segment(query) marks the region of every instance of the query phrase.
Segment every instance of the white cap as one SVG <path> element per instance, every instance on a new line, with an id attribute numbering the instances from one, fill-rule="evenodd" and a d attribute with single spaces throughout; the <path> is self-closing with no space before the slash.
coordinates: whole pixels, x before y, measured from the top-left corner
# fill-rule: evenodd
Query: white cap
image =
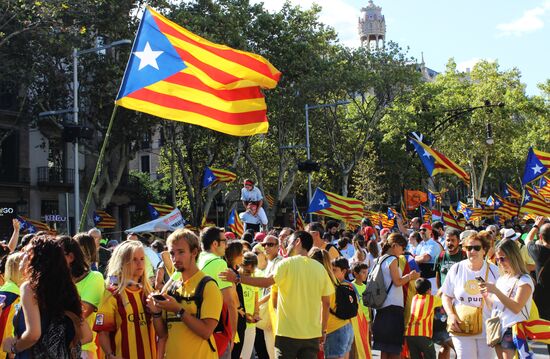
<path id="1" fill-rule="evenodd" d="M 505 239 L 516 240 L 522 235 L 519 233 L 517 233 L 511 228 L 507 229 L 505 229 L 502 238 Z"/>

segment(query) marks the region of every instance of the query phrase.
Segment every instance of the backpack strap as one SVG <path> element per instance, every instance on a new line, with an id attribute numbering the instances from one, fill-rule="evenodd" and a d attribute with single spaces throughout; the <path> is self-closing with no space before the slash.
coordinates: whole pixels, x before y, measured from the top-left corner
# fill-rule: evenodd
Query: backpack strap
<path id="1" fill-rule="evenodd" d="M 202 305 L 204 297 L 204 291 L 205 287 L 208 282 L 213 281 L 217 286 L 217 283 L 212 277 L 208 276 L 204 276 L 199 282 L 191 299 L 195 302 L 197 309 L 196 318 L 200 319 Z M 212 351 L 216 353 L 216 350 L 212 343 L 210 338 L 208 338 L 207 341 Z M 213 261 L 217 259 L 221 259 L 222 258 L 217 258 L 208 262 L 203 268 L 208 264 Z"/>
<path id="2" fill-rule="evenodd" d="M 391 257 L 393 257 L 397 259 L 397 257 L 392 255 L 386 255 L 388 256 L 380 261 L 380 257 L 377 264 L 381 266 L 383 262 L 387 259 Z M 393 284 L 393 280 L 391 278 L 391 274 L 390 276 L 390 284 L 387 290 L 386 289 L 386 294 L 388 294 Z"/>

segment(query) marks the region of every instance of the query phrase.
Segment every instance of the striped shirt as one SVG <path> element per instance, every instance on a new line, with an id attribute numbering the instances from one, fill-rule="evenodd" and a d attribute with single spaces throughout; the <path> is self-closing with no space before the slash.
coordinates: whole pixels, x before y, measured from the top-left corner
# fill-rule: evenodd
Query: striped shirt
<path id="1" fill-rule="evenodd" d="M 98 332 L 105 331 L 110 332 L 111 344 L 111 348 L 116 356 L 135 359 L 152 359 L 156 357 L 155 335 L 150 316 L 145 311 L 145 298 L 141 289 L 137 290 L 132 290 L 127 288 L 119 295 L 107 294 L 105 299 L 101 305 L 96 316 L 95 324 L 93 329 Z"/>
<path id="2" fill-rule="evenodd" d="M 423 295 L 416 294 L 412 299 L 410 313 L 410 318 L 406 327 L 405 336 L 419 336 L 432 338 L 433 333 L 433 327 L 434 309 L 442 305 L 442 301 L 440 297 L 429 294 Z"/>

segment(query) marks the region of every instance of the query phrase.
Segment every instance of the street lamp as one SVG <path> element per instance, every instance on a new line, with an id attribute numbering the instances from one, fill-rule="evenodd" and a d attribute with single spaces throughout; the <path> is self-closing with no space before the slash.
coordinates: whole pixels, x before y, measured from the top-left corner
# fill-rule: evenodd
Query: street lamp
<path id="1" fill-rule="evenodd" d="M 84 50 L 73 49 L 73 114 L 74 124 L 78 127 L 79 118 L 78 95 L 79 84 L 78 79 L 78 57 L 85 54 L 94 53 L 117 46 L 129 44 L 133 42 L 128 39 L 124 39 L 113 42 L 109 44 Z M 78 135 L 75 139 L 73 147 L 74 151 L 74 211 L 75 229 L 80 228 L 80 190 L 79 167 L 79 152 Z"/>
<path id="2" fill-rule="evenodd" d="M 346 105 L 352 102 L 347 100 L 343 100 L 333 103 L 327 104 L 323 104 L 311 105 L 305 104 L 305 109 L 306 131 L 306 141 L 307 161 L 310 162 L 311 160 L 310 146 L 309 131 L 309 110 L 312 109 L 331 107 L 336 107 L 339 105 Z M 311 201 L 312 192 L 311 183 L 311 172 L 308 172 L 308 206 Z M 309 213 L 309 221 L 312 222 L 312 215 L 313 214 Z"/>

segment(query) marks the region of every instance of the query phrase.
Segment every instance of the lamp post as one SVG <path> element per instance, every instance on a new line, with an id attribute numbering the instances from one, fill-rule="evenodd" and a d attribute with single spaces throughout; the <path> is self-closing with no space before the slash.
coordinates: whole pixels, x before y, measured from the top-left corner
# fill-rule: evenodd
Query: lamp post
<path id="1" fill-rule="evenodd" d="M 128 39 L 122 39 L 105 45 L 83 50 L 73 49 L 73 115 L 74 125 L 78 125 L 79 121 L 78 91 L 79 87 L 78 76 L 78 57 L 85 54 L 94 53 L 117 46 L 129 44 L 133 42 Z M 73 147 L 74 157 L 74 216 L 75 224 L 74 228 L 77 229 L 80 227 L 80 190 L 79 167 L 79 148 L 78 135 L 75 139 Z"/>
<path id="2" fill-rule="evenodd" d="M 310 161 L 311 159 L 310 147 L 309 128 L 309 110 L 314 109 L 330 107 L 336 107 L 339 105 L 346 105 L 352 102 L 347 100 L 343 100 L 334 103 L 326 104 L 321 104 L 313 105 L 305 104 L 305 110 L 306 132 L 306 142 L 307 160 Z M 308 172 L 308 206 L 311 201 L 312 194 L 311 179 L 311 172 Z M 309 213 L 309 221 L 312 222 L 312 215 L 313 214 Z"/>

